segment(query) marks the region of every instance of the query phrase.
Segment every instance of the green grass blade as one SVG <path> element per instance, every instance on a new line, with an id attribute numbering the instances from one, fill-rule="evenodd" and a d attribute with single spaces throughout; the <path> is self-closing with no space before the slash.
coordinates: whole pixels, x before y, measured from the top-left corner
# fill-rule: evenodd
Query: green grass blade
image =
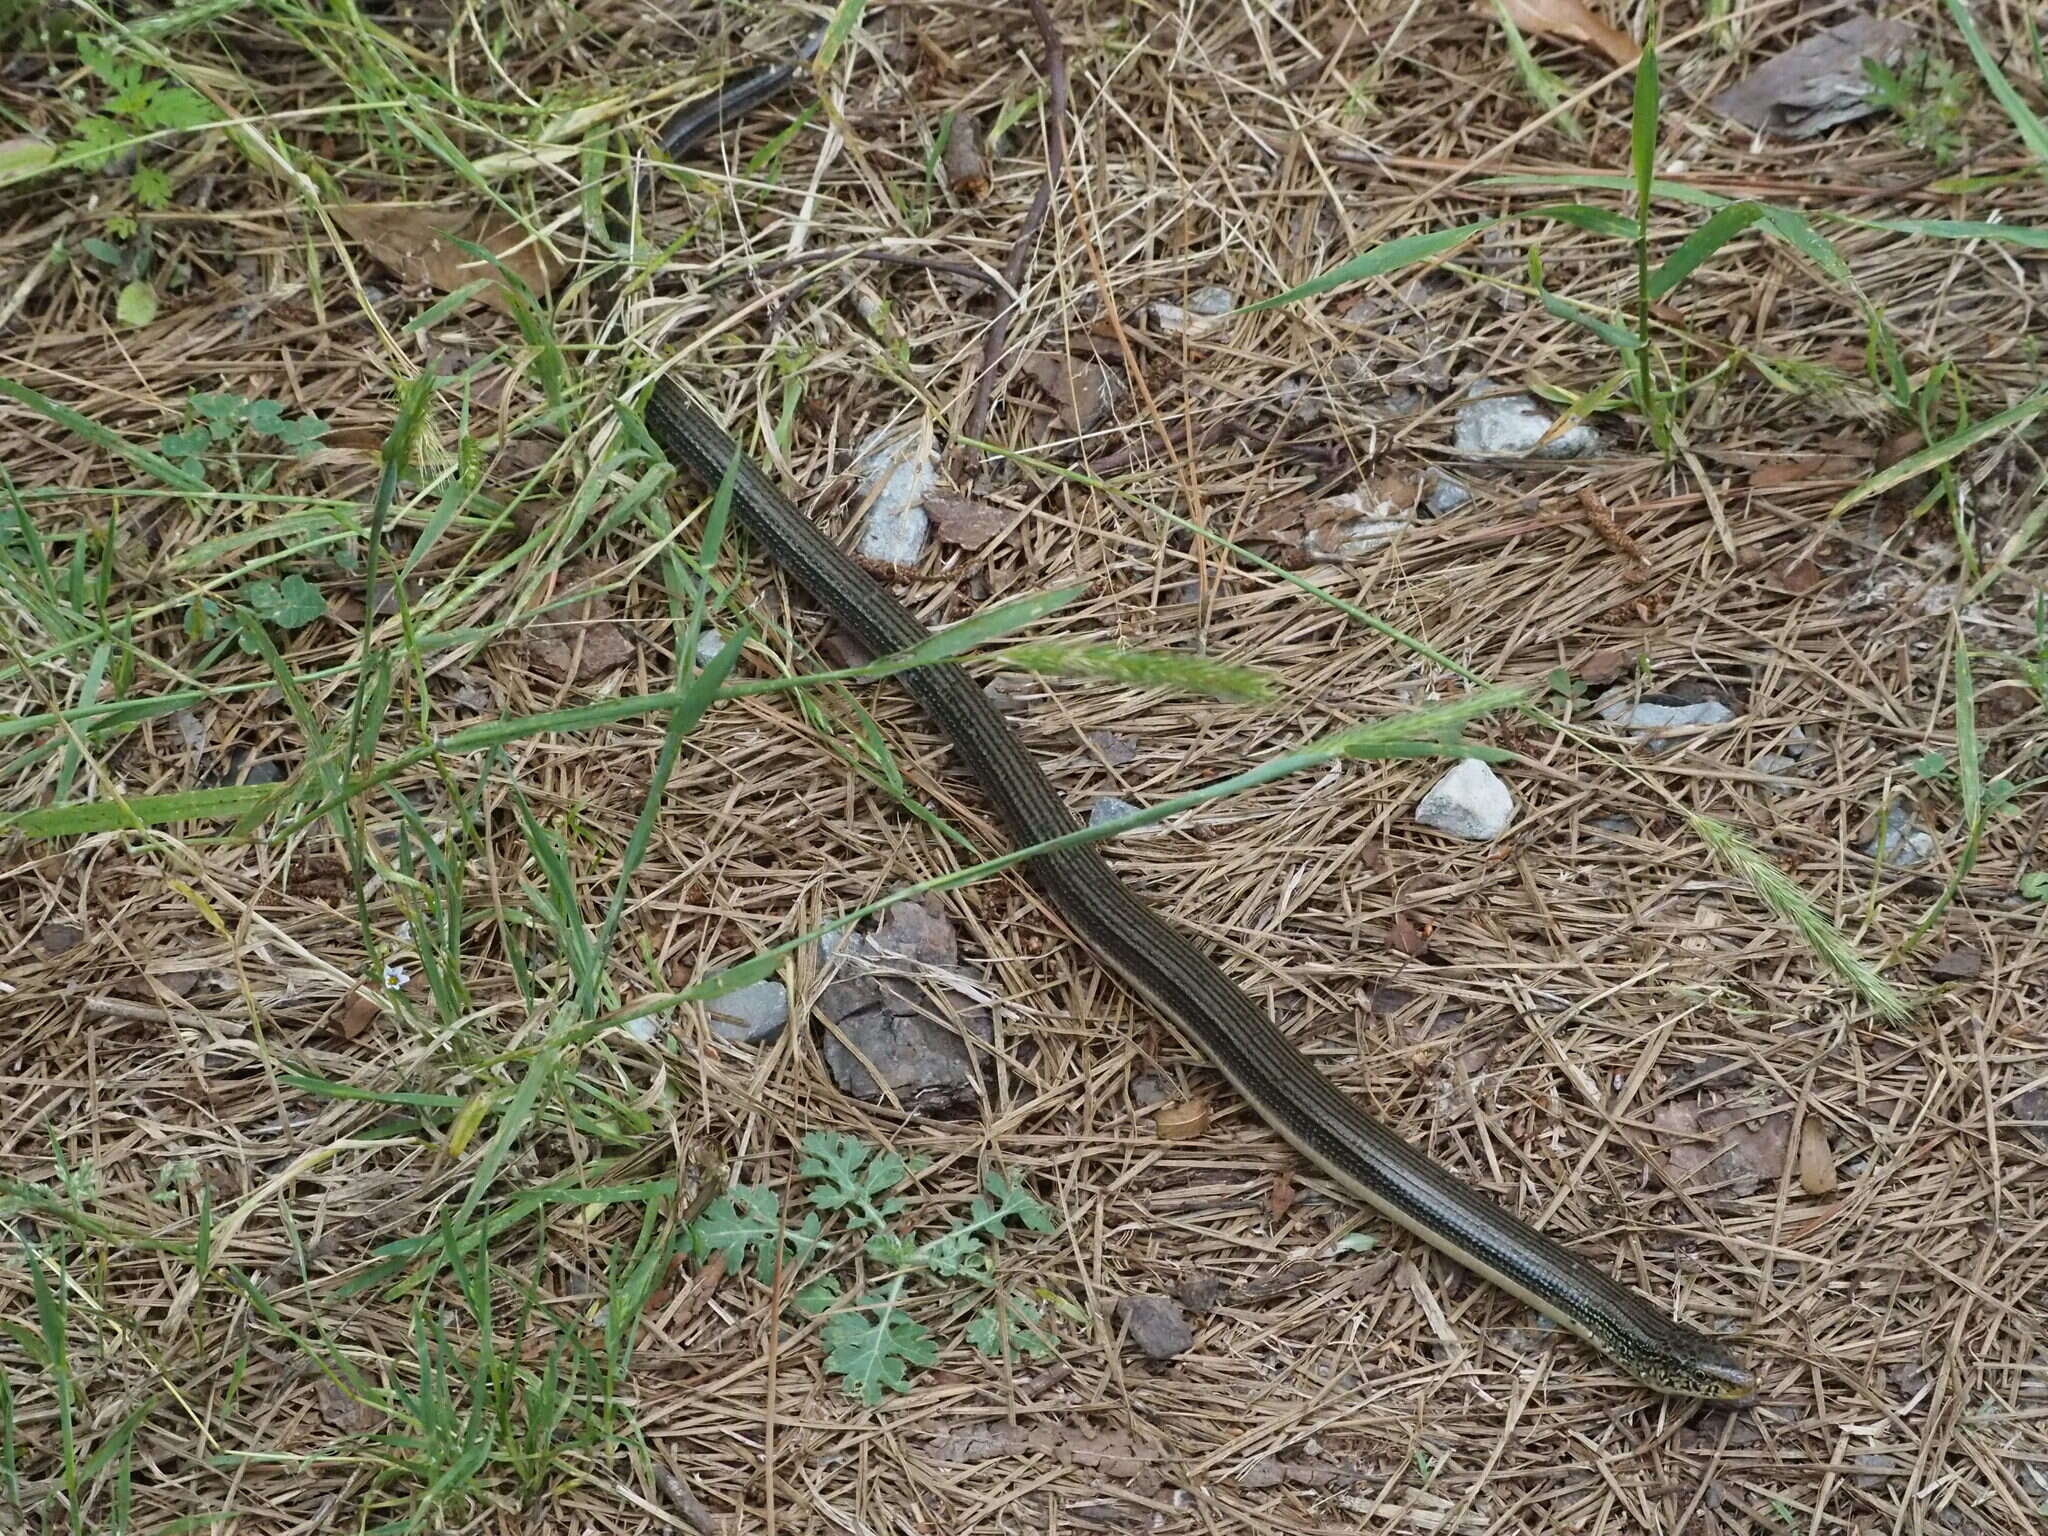
<path id="1" fill-rule="evenodd" d="M 908 665 L 922 665 L 954 657 L 1027 627 L 1083 596 L 1087 587 L 1078 585 L 1010 600 L 936 632 L 921 641 L 898 652 L 889 659 Z"/>
<path id="2" fill-rule="evenodd" d="M 1687 812 L 1687 820 L 1697 834 L 1726 866 L 1746 880 L 1768 907 L 1795 928 L 1824 962 L 1880 1016 L 1893 1020 L 1905 1019 L 1912 1010 L 1907 998 L 1858 952 L 1849 939 L 1818 908 L 1805 891 L 1727 825 L 1709 816 Z"/>
<path id="3" fill-rule="evenodd" d="M 1650 282 L 1650 296 L 1654 301 L 1664 298 L 1724 246 L 1744 232 L 1762 216 L 1764 209 L 1754 202 L 1740 202 L 1718 210 L 1699 226 L 1655 269 Z"/>
<path id="4" fill-rule="evenodd" d="M 1988 89 L 2005 111 L 2025 145 L 2044 169 L 2048 169 L 2048 127 L 2027 104 L 2010 82 L 1982 37 L 1968 8 L 1958 0 L 1946 0 L 1947 10 L 1961 33 Z"/>
<path id="5" fill-rule="evenodd" d="M 236 819 L 273 805 L 290 793 L 288 784 L 231 785 L 129 798 L 124 801 L 92 801 L 0 815 L 0 832 L 16 832 L 33 839 L 86 835 L 126 828 L 135 829 L 193 820 Z"/>
<path id="6" fill-rule="evenodd" d="M 1829 517 L 1837 517 L 1852 506 L 1893 489 L 1951 461 L 1985 441 L 2032 419 L 2048 407 L 2048 387 L 2044 387 L 2010 408 L 1917 451 L 1875 475 L 1840 500 L 1830 511 Z"/>
<path id="7" fill-rule="evenodd" d="M 1631 117 L 1631 158 L 1635 181 L 1638 218 L 1647 226 L 1654 188 L 1659 125 L 1660 87 L 1655 39 L 1652 35 L 1646 41 L 1636 66 Z"/>
<path id="8" fill-rule="evenodd" d="M 1297 302 L 1352 282 L 1386 275 L 1446 254 L 1499 222 L 1491 218 L 1432 232 L 1400 237 L 1370 248 L 1322 274 L 1284 292 L 1244 306 L 1246 312 L 1255 312 Z"/>
<path id="9" fill-rule="evenodd" d="M 156 453 L 132 443 L 92 419 L 45 396 L 30 387 L 0 375 L 0 394 L 20 402 L 109 455 L 125 460 L 175 490 L 191 493 L 206 493 L 206 483 Z"/>

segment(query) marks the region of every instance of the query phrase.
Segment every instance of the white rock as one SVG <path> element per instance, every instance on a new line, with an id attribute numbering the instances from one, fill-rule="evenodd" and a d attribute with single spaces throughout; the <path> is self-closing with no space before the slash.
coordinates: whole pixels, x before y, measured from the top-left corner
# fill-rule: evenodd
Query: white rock
<path id="1" fill-rule="evenodd" d="M 1087 819 L 1087 825 L 1093 829 L 1137 813 L 1139 808 L 1126 800 L 1113 796 L 1100 796 L 1092 803 Z"/>
<path id="2" fill-rule="evenodd" d="M 1788 732 L 1781 750 L 1772 750 L 1761 753 L 1750 764 L 1752 771 L 1760 775 L 1774 777 L 1792 776 L 1799 772 L 1802 764 L 1819 750 L 1818 745 L 1810 740 L 1802 728 L 1795 726 Z M 1790 786 L 1772 786 L 1772 792 L 1780 795 L 1792 792 Z"/>
<path id="3" fill-rule="evenodd" d="M 1412 520 L 1398 504 L 1360 489 L 1320 502 L 1309 514 L 1310 526 L 1301 546 L 1310 559 L 1323 563 L 1339 563 L 1359 559 L 1386 546 L 1413 526 Z"/>
<path id="4" fill-rule="evenodd" d="M 668 1033 L 673 1022 L 672 1015 L 666 1012 L 657 1012 L 627 1021 L 624 1027 L 627 1034 L 644 1043 L 653 1043 Z"/>
<path id="5" fill-rule="evenodd" d="M 923 504 L 925 496 L 937 485 L 938 473 L 932 424 L 926 419 L 906 428 L 883 428 L 866 439 L 856 455 L 853 470 L 866 511 L 857 551 L 863 558 L 885 564 L 910 565 L 919 559 L 929 535 L 929 519 Z"/>
<path id="6" fill-rule="evenodd" d="M 1714 699 L 1675 704 L 1623 697 L 1610 696 L 1599 705 L 1598 714 L 1600 719 L 1637 733 L 1651 733 L 1675 728 L 1721 724 L 1733 719 L 1735 715 L 1726 705 Z"/>
<path id="7" fill-rule="evenodd" d="M 695 644 L 695 662 L 700 668 L 709 666 L 723 650 L 727 639 L 716 628 L 707 625 L 700 633 Z"/>
<path id="8" fill-rule="evenodd" d="M 1231 290 L 1214 285 L 1203 287 L 1190 295 L 1185 307 L 1161 300 L 1150 306 L 1154 323 L 1163 334 L 1201 336 L 1215 331 L 1227 324 L 1230 313 L 1236 306 L 1236 296 Z"/>
<path id="9" fill-rule="evenodd" d="M 1491 379 L 1479 378 L 1467 387 L 1468 401 L 1457 412 L 1454 441 L 1460 454 L 1555 458 L 1581 457 L 1597 452 L 1601 446 L 1599 435 L 1589 423 L 1577 422 L 1545 442 L 1544 437 L 1556 419 L 1527 394 L 1495 394 L 1500 387 Z"/>
<path id="10" fill-rule="evenodd" d="M 761 1044 L 775 1039 L 785 1027 L 788 1017 L 788 994 L 784 983 L 774 980 L 764 980 L 705 1003 L 712 1033 L 725 1040 L 746 1044 Z"/>
<path id="11" fill-rule="evenodd" d="M 1424 503 L 1427 510 L 1432 516 L 1443 515 L 1464 506 L 1472 500 L 1472 493 L 1459 481 L 1438 472 L 1431 475 Z"/>
<path id="12" fill-rule="evenodd" d="M 1420 824 L 1466 840 L 1490 841 L 1502 835 L 1514 821 L 1514 805 L 1506 785 L 1486 762 L 1470 758 L 1460 760 L 1421 798 L 1414 815 Z"/>

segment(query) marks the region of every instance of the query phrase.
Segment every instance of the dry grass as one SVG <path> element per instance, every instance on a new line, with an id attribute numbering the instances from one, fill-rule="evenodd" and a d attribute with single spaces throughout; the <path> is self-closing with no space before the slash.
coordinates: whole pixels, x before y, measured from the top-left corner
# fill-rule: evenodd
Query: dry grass
<path id="1" fill-rule="evenodd" d="M 1491 24 L 1461 6 L 1058 5 L 1071 117 L 986 430 L 1032 463 L 952 448 L 957 483 L 1015 515 L 986 550 L 941 548 L 897 585 L 935 623 L 1032 590 L 1088 584 L 1047 628 L 1065 638 L 1193 647 L 1275 673 L 1288 703 L 1266 710 L 1034 679 L 1019 690 L 1018 727 L 1066 791 L 1154 801 L 1460 685 L 1400 634 L 1491 680 L 1537 679 L 1619 649 L 1649 683 L 1711 688 L 1738 714 L 1664 752 L 1531 719 L 1501 724 L 1521 819 L 1497 846 L 1451 845 L 1409 818 L 1440 764 L 1360 762 L 1217 801 L 1117 847 L 1119 867 L 1198 936 L 1327 1069 L 1443 1160 L 1696 1321 L 1745 1330 L 1764 1390 L 1738 1411 L 1654 1400 L 1503 1297 L 1328 1194 L 1008 876 L 944 898 L 999 1011 L 1000 1070 L 981 1114 L 909 1119 L 841 1096 L 805 1028 L 760 1052 L 715 1041 L 688 1007 L 662 1050 L 580 1025 L 968 861 L 1001 838 L 913 707 L 889 684 L 755 693 L 713 707 L 658 782 L 664 713 L 431 758 L 313 818 L 350 768 L 475 724 L 674 688 L 702 520 L 629 493 L 650 468 L 603 406 L 651 358 L 671 359 L 751 436 L 793 410 L 777 470 L 822 494 L 878 424 L 968 419 L 994 298 L 929 266 L 791 258 L 847 246 L 1002 271 L 1044 177 L 1041 115 L 1024 110 L 979 205 L 958 203 L 925 171 L 945 113 L 992 114 L 1043 89 L 1040 40 L 1018 7 L 890 7 L 854 36 L 807 125 L 758 163 L 787 117 L 759 113 L 645 208 L 649 272 L 610 304 L 580 182 L 731 61 L 780 45 L 800 23 L 780 11 L 600 4 L 376 17 L 263 0 L 158 36 L 143 56 L 246 121 L 153 144 L 172 203 L 138 210 L 123 171 L 55 173 L 0 193 L 0 373 L 149 448 L 201 390 L 280 400 L 331 429 L 259 494 L 182 495 L 14 399 L 0 401 L 0 458 L 45 551 L 0 525 L 3 717 L 63 716 L 0 738 L 0 810 L 191 790 L 239 753 L 292 774 L 288 803 L 250 837 L 212 821 L 54 839 L 0 832 L 0 1366 L 0 1527 L 111 1530 L 895 1531 L 2030 1532 L 2048 1511 L 2048 949 L 2018 880 L 2039 860 L 2038 560 L 2023 533 L 2041 467 L 2023 432 L 1958 459 L 1953 500 L 1928 481 L 1827 519 L 1909 422 L 1863 379 L 1864 312 L 1784 244 L 1752 229 L 1675 294 L 1665 353 L 1702 375 L 1738 348 L 1829 386 L 1794 395 L 1737 361 L 1680 407 L 1686 451 L 1667 464 L 1625 416 L 1598 460 L 1473 475 L 1474 502 L 1304 589 L 1159 515 L 1271 552 L 1305 497 L 1450 464 L 1452 401 L 1385 391 L 1401 368 L 1593 390 L 1614 357 L 1521 293 L 1534 240 L 1551 289 L 1586 307 L 1629 303 L 1635 272 L 1622 244 L 1525 218 L 1416 287 L 1406 274 L 1180 338 L 1145 317 L 1208 283 L 1264 298 L 1381 241 L 1572 196 L 1485 178 L 1628 168 L 1628 84 L 1585 53 L 1535 45 L 1576 90 L 1583 147 L 1538 118 Z M 816 1326 L 723 1266 L 658 1268 L 627 1357 L 604 1337 L 635 1262 L 677 1245 L 704 1173 L 796 1192 L 797 1139 L 824 1127 L 925 1155 L 913 1215 L 940 1226 L 993 1166 L 1029 1183 L 1060 1226 L 1000 1250 L 1007 1282 L 1058 1303 L 1056 1363 L 990 1363 L 929 1310 L 942 1358 L 878 1411 L 826 1378 Z M 1750 144 L 1699 102 L 1838 8 L 1776 3 L 1741 11 L 1729 49 L 1671 6 L 1661 156 L 1674 181 L 1826 215 L 2048 222 L 2037 176 L 1957 192 L 1880 118 L 1809 145 Z M 1948 362 L 1981 420 L 2038 385 L 2040 254 L 1835 222 L 1820 226 L 1923 374 Z M 406 329 L 432 303 L 335 238 L 308 196 L 460 201 L 469 165 L 547 142 L 563 155 L 484 178 L 569 267 L 539 332 L 477 303 Z M 364 615 L 364 530 L 406 377 L 448 371 L 414 457 L 483 491 L 429 540 L 441 486 L 398 490 L 383 560 L 421 554 L 403 614 Z M 1733 826 L 1919 1005 L 1878 1020 L 1685 816 Z M 758 626 L 735 680 L 810 670 L 818 626 L 776 575 L 725 550 L 709 566 L 713 622 Z M 296 572 L 321 589 L 327 617 L 269 635 L 278 660 L 186 630 L 190 601 Z M 1969 647 L 1981 766 L 2021 785 L 1968 863 L 1954 778 L 1923 785 L 1909 765 L 1955 745 L 1956 644 Z M 1111 1303 L 1196 1275 L 1233 1288 L 1170 1367 L 1127 1350 Z M 1077 440 L 1015 359 L 1067 347 L 1137 371 L 1102 420 Z M 61 141 L 99 84 L 27 53 L 0 68 L 0 104 L 16 127 Z M 1893 794 L 1913 797 L 1938 846 L 1920 869 L 1880 869 L 1858 851 Z M 1964 125 L 1980 173 L 2024 166 L 2012 125 L 1979 89 Z M 510 1211 L 465 1296 L 436 1245 Z M 80 248 L 127 213 L 155 254 L 118 274 Z M 1160 1091 L 1214 1105 L 1199 1139 L 1158 1137 L 1147 1108 Z M 565 912 L 597 931 L 623 871 L 629 894 L 610 950 L 578 957 Z M 1787 785 L 1749 766 L 1799 727 L 1819 750 Z M 2014 6 L 1980 17 L 2037 106 Z M 116 289 L 139 276 L 161 295 L 149 325 L 116 323 Z M 184 693 L 183 707 L 119 725 L 82 707 Z M 371 1009 L 356 986 L 390 959 L 414 977 Z M 1666 249 L 1704 215 L 1665 200 L 1652 227 Z M 381 1104 L 312 1090 L 305 1079 L 426 1098 Z M 1938 5 L 1904 11 L 1960 59 Z M 802 955 L 784 973 L 804 1005 L 818 978 Z"/>

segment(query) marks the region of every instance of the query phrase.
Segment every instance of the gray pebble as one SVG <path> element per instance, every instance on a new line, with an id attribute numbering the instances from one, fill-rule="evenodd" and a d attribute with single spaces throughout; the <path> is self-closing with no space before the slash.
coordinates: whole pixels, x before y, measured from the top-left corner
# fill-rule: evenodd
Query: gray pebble
<path id="1" fill-rule="evenodd" d="M 1121 798 L 1113 796 L 1100 796 L 1095 799 L 1088 814 L 1087 823 L 1090 828 L 1106 825 L 1137 813 L 1140 808 Z"/>
<path id="2" fill-rule="evenodd" d="M 759 982 L 712 1000 L 705 1005 L 712 1033 L 720 1038 L 737 1043 L 755 1045 L 769 1043 L 781 1034 L 788 1021 L 788 993 L 783 982 L 770 979 Z"/>
<path id="3" fill-rule="evenodd" d="M 865 440 L 853 467 L 866 513 L 856 550 L 863 558 L 883 564 L 912 565 L 918 560 L 928 539 L 930 525 L 923 499 L 938 483 L 932 430 L 926 421 L 906 429 L 883 428 Z"/>
<path id="4" fill-rule="evenodd" d="M 1440 516 L 1461 508 L 1472 500 L 1472 492 L 1460 482 L 1439 472 L 1432 472 L 1423 504 L 1430 515 Z"/>
<path id="5" fill-rule="evenodd" d="M 1862 852 L 1888 867 L 1901 868 L 1918 865 L 1933 857 L 1936 844 L 1932 834 L 1919 825 L 1910 805 L 1902 801 L 1894 801 L 1885 808 L 1878 833 L 1862 846 Z"/>

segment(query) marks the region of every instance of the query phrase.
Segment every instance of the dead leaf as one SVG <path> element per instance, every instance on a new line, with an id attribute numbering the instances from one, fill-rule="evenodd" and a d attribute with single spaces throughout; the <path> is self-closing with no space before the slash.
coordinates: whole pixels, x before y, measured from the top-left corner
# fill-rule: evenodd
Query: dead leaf
<path id="1" fill-rule="evenodd" d="M 927 493 L 923 500 L 924 508 L 941 540 L 963 548 L 978 549 L 988 544 L 1008 526 L 1012 515 L 1005 510 L 949 492 L 934 490 Z"/>
<path id="2" fill-rule="evenodd" d="M 1640 56 L 1640 48 L 1628 35 L 1613 26 L 1581 0 L 1501 0 L 1504 9 L 1519 30 L 1570 40 L 1595 47 L 1621 66 L 1633 65 Z"/>
<path id="3" fill-rule="evenodd" d="M 1862 16 L 1819 32 L 1761 65 L 1748 76 L 1712 97 L 1708 107 L 1756 131 L 1767 131 L 1789 139 L 1812 138 L 1838 125 L 1884 110 L 1871 96 L 1862 61 L 1870 57 L 1894 65 L 1914 36 L 1912 28 L 1902 21 Z"/>
<path id="4" fill-rule="evenodd" d="M 1099 363 L 1048 352 L 1030 354 L 1022 368 L 1059 406 L 1055 426 L 1068 431 L 1086 432 L 1098 423 L 1122 390 L 1121 374 Z"/>
<path id="5" fill-rule="evenodd" d="M 1590 685 L 1602 686 L 1612 683 L 1634 667 L 1636 658 L 1631 650 L 1620 647 L 1612 647 L 1593 652 L 1583 658 L 1574 670 L 1575 676 Z"/>
<path id="6" fill-rule="evenodd" d="M 1773 572 L 1767 572 L 1767 579 L 1782 589 L 1794 595 L 1808 595 L 1825 581 L 1825 573 L 1817 563 L 1808 557 L 1802 557 L 1788 562 Z"/>
<path id="7" fill-rule="evenodd" d="M 1917 429 L 1912 429 L 1896 435 L 1886 441 L 1879 450 L 1876 467 L 1881 470 L 1890 468 L 1923 449 L 1926 445 L 1924 434 Z"/>
<path id="8" fill-rule="evenodd" d="M 596 594 L 549 613 L 521 643 L 526 658 L 537 670 L 564 682 L 586 683 L 610 673 L 632 661 L 635 651 L 627 626 L 611 617 L 611 604 L 602 594 Z"/>
<path id="9" fill-rule="evenodd" d="M 323 1377 L 315 1388 L 320 1417 L 332 1428 L 344 1434 L 360 1434 L 375 1429 L 384 1417 L 373 1407 L 352 1395 L 332 1380 Z"/>
<path id="10" fill-rule="evenodd" d="M 1858 479 L 1861 475 L 1861 461 L 1847 456 L 1833 454 L 1813 459 L 1789 459 L 1758 466 L 1750 475 L 1750 487 L 1755 490 L 1796 488 Z"/>
<path id="11" fill-rule="evenodd" d="M 1401 953 L 1416 958 L 1422 958 L 1430 952 L 1430 929 L 1405 912 L 1396 912 L 1390 924 L 1389 942 L 1392 948 Z"/>
<path id="12" fill-rule="evenodd" d="M 1115 732 L 1103 730 L 1085 732 L 1085 738 L 1100 755 L 1103 761 L 1113 766 L 1129 765 L 1138 755 L 1138 747 L 1133 741 Z"/>
<path id="13" fill-rule="evenodd" d="M 1951 949 L 1932 965 L 1931 974 L 1939 980 L 1973 980 L 1981 974 L 1983 967 L 1982 957 L 1976 950 L 1966 947 L 1957 947 Z"/>
<path id="14" fill-rule="evenodd" d="M 1657 1109 L 1651 1122 L 1671 1140 L 1666 1153 L 1668 1168 L 1678 1183 L 1739 1198 L 1755 1193 L 1764 1183 L 1783 1175 L 1791 1149 L 1791 1116 L 1788 1111 L 1758 1116 L 1753 1110 L 1733 1105 L 1701 1110 L 1690 1104 L 1675 1101 Z"/>
<path id="15" fill-rule="evenodd" d="M 451 235 L 490 252 L 537 296 L 549 293 L 567 268 L 519 225 L 482 212 L 431 206 L 391 204 L 348 204 L 333 208 L 334 220 L 356 240 L 372 258 L 406 284 L 427 286 L 448 294 L 480 279 L 495 279 L 498 269 L 461 248 Z M 511 311 L 505 284 L 494 280 L 478 291 L 475 298 L 504 312 Z"/>
<path id="16" fill-rule="evenodd" d="M 1295 1201 L 1296 1193 L 1294 1183 L 1287 1173 L 1276 1175 L 1268 1200 L 1269 1213 L 1275 1221 L 1284 1220 Z"/>
<path id="17" fill-rule="evenodd" d="M 335 1023 L 335 1031 L 344 1041 L 353 1041 L 367 1031 L 381 1016 L 381 1010 L 375 996 L 367 986 L 358 985 L 350 994 Z"/>
<path id="18" fill-rule="evenodd" d="M 1833 1193 L 1838 1184 L 1833 1152 L 1827 1137 L 1825 1127 L 1819 1118 L 1809 1115 L 1802 1123 L 1798 1162 L 1798 1172 L 1802 1188 L 1809 1196 L 1821 1196 Z"/>
<path id="19" fill-rule="evenodd" d="M 1196 1140 L 1207 1133 L 1213 1113 L 1206 1100 L 1197 1098 L 1165 1106 L 1158 1111 L 1154 1118 L 1155 1131 L 1161 1140 Z"/>

